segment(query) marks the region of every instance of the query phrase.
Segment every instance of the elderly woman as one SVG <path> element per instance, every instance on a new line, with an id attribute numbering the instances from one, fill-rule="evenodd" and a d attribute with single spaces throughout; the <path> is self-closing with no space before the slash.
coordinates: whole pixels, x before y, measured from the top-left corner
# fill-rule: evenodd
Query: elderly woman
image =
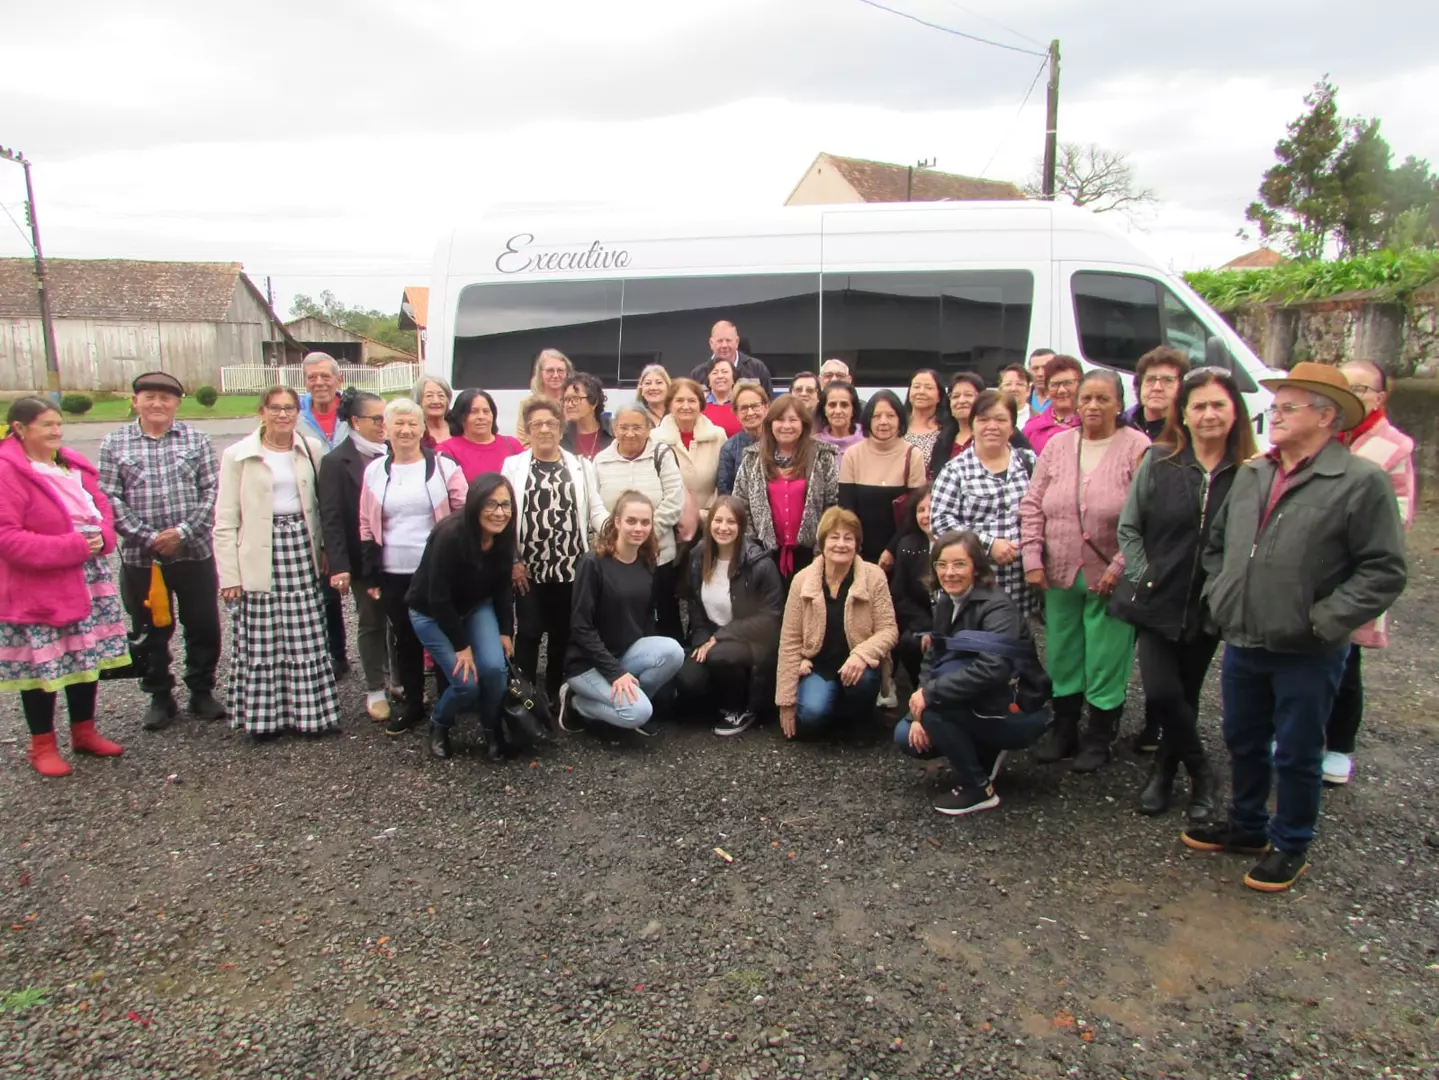
<path id="1" fill-rule="evenodd" d="M 666 404 L 667 415 L 652 436 L 655 441 L 672 447 L 676 454 L 693 510 L 704 511 L 715 497 L 720 452 L 726 438 L 725 431 L 703 414 L 705 392 L 692 379 L 680 378 L 672 381 Z M 679 538 L 693 540 L 693 535 Z"/>
<path id="2" fill-rule="evenodd" d="M 423 444 L 426 448 L 434 449 L 448 441 L 453 435 L 449 420 L 453 391 L 449 383 L 438 376 L 426 375 L 417 381 L 412 391 L 412 399 L 423 409 Z"/>
<path id="3" fill-rule="evenodd" d="M 535 360 L 530 387 L 530 395 L 520 402 L 521 421 L 517 428 L 516 436 L 525 447 L 529 445 L 528 434 L 524 427 L 523 418 L 526 404 L 536 398 L 548 398 L 556 402 L 562 402 L 565 380 L 576 372 L 569 358 L 557 349 L 547 348 L 540 351 Z"/>
<path id="4" fill-rule="evenodd" d="M 864 537 L 864 557 L 870 562 L 879 562 L 895 532 L 895 501 L 926 482 L 926 457 L 924 451 L 906 441 L 906 417 L 904 408 L 893 391 L 881 390 L 872 397 L 865 408 L 861 422 L 867 437 L 844 452 L 840 465 L 839 503 L 857 515 L 862 524 Z"/>
<path id="5" fill-rule="evenodd" d="M 734 393 L 732 402 L 741 426 L 741 431 L 729 437 L 721 448 L 717 477 L 717 490 L 719 494 L 728 495 L 733 493 L 736 477 L 746 448 L 757 441 L 763 429 L 765 415 L 771 400 L 756 380 L 741 380 Z"/>
<path id="6" fill-rule="evenodd" d="M 1076 394 L 1085 374 L 1077 358 L 1066 355 L 1053 355 L 1044 365 L 1044 382 L 1048 400 L 1048 407 L 1032 416 L 1023 431 L 1036 453 L 1042 453 L 1048 442 L 1058 434 L 1079 427 L 1080 421 L 1076 408 Z"/>
<path id="7" fill-rule="evenodd" d="M 649 427 L 644 405 L 637 401 L 620 406 L 614 416 L 615 441 L 595 456 L 594 463 L 598 494 L 607 512 L 612 512 L 620 496 L 630 490 L 646 495 L 653 507 L 653 526 L 659 546 L 654 570 L 655 604 L 659 633 L 679 640 L 682 632 L 678 607 L 675 528 L 684 506 L 685 490 L 677 456 L 670 447 L 649 441 Z"/>
<path id="8" fill-rule="evenodd" d="M 782 730 L 787 737 L 820 732 L 839 721 L 862 722 L 873 717 L 880 680 L 879 667 L 898 641 L 898 628 L 884 571 L 860 557 L 861 525 L 855 514 L 841 507 L 831 507 L 824 513 L 818 528 L 819 558 L 797 574 L 788 595 L 780 635 L 776 696 Z"/>
<path id="9" fill-rule="evenodd" d="M 820 386 L 819 377 L 816 373 L 808 371 L 802 371 L 793 376 L 790 383 L 789 392 L 801 404 L 810 411 L 817 424 L 820 418 L 817 412 L 820 394 Z"/>
<path id="10" fill-rule="evenodd" d="M 956 432 L 949 458 L 956 457 L 970 446 L 974 438 L 972 419 L 973 405 L 978 396 L 985 391 L 986 387 L 982 378 L 974 372 L 960 371 L 952 377 L 949 395 L 949 405 Z"/>
<path id="11" fill-rule="evenodd" d="M 100 736 L 94 727 L 99 673 L 123 668 L 131 661 L 121 606 L 108 558 L 116 543 L 111 505 L 101 489 L 96 469 L 82 456 L 64 447 L 61 415 L 50 401 L 27 395 L 9 403 L 4 441 L 0 443 L 0 649 L 0 690 L 18 691 L 30 735 L 29 760 L 41 777 L 64 777 L 72 768 L 58 753 L 53 723 L 57 696 L 63 690 L 70 721 L 70 744 L 73 751 L 107 757 L 123 754 L 122 746 Z"/>
<path id="12" fill-rule="evenodd" d="M 862 407 L 858 394 L 853 385 L 847 382 L 832 382 L 825 386 L 821 393 L 815 418 L 815 437 L 834 446 L 841 455 L 850 447 L 860 442 L 865 436 L 860 421 Z"/>
<path id="13" fill-rule="evenodd" d="M 740 431 L 740 423 L 731 404 L 735 383 L 735 367 L 731 360 L 714 359 L 707 377 L 708 391 L 704 413 L 711 421 L 723 429 L 727 437 L 732 437 Z"/>
<path id="14" fill-rule="evenodd" d="M 259 430 L 226 449 L 222 455 L 217 500 L 214 542 L 222 600 L 234 607 L 233 652 L 229 668 L 231 726 L 259 739 L 290 729 L 313 735 L 339 726 L 339 708 L 320 592 L 322 528 L 318 495 L 319 464 L 326 448 L 320 442 L 295 431 L 300 405 L 298 394 L 286 387 L 273 387 L 261 398 Z"/>
<path id="15" fill-rule="evenodd" d="M 609 422 L 604 415 L 606 399 L 601 381 L 596 376 L 583 372 L 578 372 L 566 379 L 561 400 L 565 415 L 566 425 L 561 444 L 564 449 L 590 460 L 611 443 L 614 437 Z"/>
<path id="16" fill-rule="evenodd" d="M 983 541 L 972 532 L 949 532 L 936 539 L 932 551 L 932 571 L 940 592 L 934 611 L 931 640 L 906 717 L 895 729 L 896 742 L 917 756 L 945 755 L 959 785 L 935 799 L 934 810 L 955 818 L 993 808 L 1000 802 L 992 786 L 1006 752 L 1030 747 L 1043 733 L 1047 719 L 1042 702 L 1015 695 L 1014 681 L 1042 686 L 1044 681 L 1027 621 L 993 579 Z"/>
<path id="17" fill-rule="evenodd" d="M 388 722 L 385 733 L 397 737 L 419 724 L 424 718 L 424 649 L 414 631 L 406 597 L 434 525 L 464 507 L 467 487 L 459 463 L 422 445 L 426 414 L 412 401 L 401 398 L 389 402 L 384 411 L 390 453 L 371 462 L 365 469 L 360 494 L 359 531 L 364 553 L 362 572 L 363 586 L 371 600 L 381 603 L 394 638 L 397 675 L 405 696 L 405 708 Z"/>
<path id="18" fill-rule="evenodd" d="M 652 363 L 644 367 L 638 380 L 636 401 L 643 406 L 651 428 L 659 427 L 667 412 L 667 402 L 671 379 L 663 365 Z"/>
<path id="19" fill-rule="evenodd" d="M 939 373 L 931 369 L 921 369 L 912 377 L 905 402 L 906 422 L 903 438 L 921 452 L 924 458 L 926 480 L 932 479 L 950 456 L 957 429 L 949 410 L 948 396 L 944 393 Z"/>
<path id="20" fill-rule="evenodd" d="M 1120 422 L 1124 406 L 1122 382 L 1112 370 L 1091 370 L 1079 388 L 1080 429 L 1061 432 L 1046 443 L 1020 507 L 1022 561 L 1027 583 L 1044 594 L 1047 662 L 1054 686 L 1054 724 L 1034 756 L 1041 761 L 1058 761 L 1080 750 L 1071 767 L 1078 772 L 1091 772 L 1105 765 L 1120 724 L 1134 652 L 1134 628 L 1107 613 L 1109 599 L 1124 574 L 1124 558 L 1117 539 L 1118 522 L 1136 469 L 1150 441 L 1141 432 Z M 1081 742 L 1079 735 L 1080 713 L 1087 700 L 1090 718 Z M 1063 391 L 1049 384 L 1057 406 Z"/>
<path id="21" fill-rule="evenodd" d="M 601 528 L 608 514 L 597 490 L 594 464 L 561 448 L 562 414 L 559 402 L 543 396 L 526 400 L 520 417 L 531 437 L 530 449 L 505 460 L 501 471 L 515 493 L 518 550 L 512 573 L 517 613 L 515 660 L 520 669 L 539 687 L 538 669 L 541 639 L 548 637 L 545 686 L 550 704 L 556 704 L 564 675 L 565 648 L 569 639 L 576 565 L 590 547 L 590 533 Z"/>
<path id="22" fill-rule="evenodd" d="M 487 391 L 472 388 L 460 391 L 449 414 L 449 426 L 453 436 L 444 446 L 441 453 L 459 464 L 467 482 L 473 482 L 478 476 L 499 471 L 505 459 L 524 450 L 517 439 L 499 433 L 496 424 L 497 409 L 494 400 Z"/>
<path id="23" fill-rule="evenodd" d="M 1013 400 L 999 391 L 986 390 L 976 398 L 971 409 L 975 434 L 972 445 L 942 469 L 933 486 L 932 518 L 936 535 L 956 531 L 970 531 L 981 537 L 998 583 L 1024 615 L 1036 615 L 1040 606 L 1039 595 L 1028 587 L 1020 557 L 1020 508 L 1036 466 L 1036 455 L 1031 451 L 1011 446 L 1016 410 Z"/>
<path id="24" fill-rule="evenodd" d="M 813 439 L 811 414 L 788 393 L 775 400 L 768 409 L 759 440 L 745 450 L 733 493 L 745 503 L 749 514 L 748 534 L 775 556 L 781 576 L 787 586 L 814 558 L 821 516 L 837 502 L 839 492 L 837 454 L 831 446 Z"/>
<path id="25" fill-rule="evenodd" d="M 1138 662 L 1148 709 L 1162 732 L 1149 778 L 1139 798 L 1139 811 L 1150 816 L 1167 810 L 1179 768 L 1182 764 L 1190 778 L 1189 821 L 1194 824 L 1212 823 L 1216 780 L 1198 729 L 1199 695 L 1219 638 L 1207 631 L 1201 597 L 1206 577 L 1200 558 L 1216 515 L 1225 504 L 1238 467 L 1257 453 L 1244 398 L 1230 374 L 1217 368 L 1201 368 L 1182 379 L 1167 428 L 1143 459 L 1135 475 L 1118 523 L 1117 540 L 1125 558 L 1125 578 L 1109 609 L 1138 629 Z"/>

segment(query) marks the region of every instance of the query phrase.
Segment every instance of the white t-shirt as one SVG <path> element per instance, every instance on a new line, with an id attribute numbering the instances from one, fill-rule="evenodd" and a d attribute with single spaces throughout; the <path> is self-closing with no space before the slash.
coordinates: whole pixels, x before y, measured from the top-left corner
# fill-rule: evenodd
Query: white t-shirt
<path id="1" fill-rule="evenodd" d="M 422 460 L 407 464 L 391 463 L 388 486 L 383 497 L 382 565 L 385 572 L 396 574 L 412 574 L 418 569 L 426 543 L 435 523 L 432 502 L 425 483 L 426 462 Z"/>
<path id="2" fill-rule="evenodd" d="M 732 621 L 733 616 L 729 572 L 730 560 L 718 559 L 714 562 L 711 577 L 706 581 L 702 581 L 701 592 L 701 601 L 707 616 L 716 627 L 725 627 Z"/>
<path id="3" fill-rule="evenodd" d="M 302 507 L 294 470 L 292 451 L 275 451 L 262 447 L 261 453 L 272 474 L 272 512 L 274 516 L 302 514 Z"/>

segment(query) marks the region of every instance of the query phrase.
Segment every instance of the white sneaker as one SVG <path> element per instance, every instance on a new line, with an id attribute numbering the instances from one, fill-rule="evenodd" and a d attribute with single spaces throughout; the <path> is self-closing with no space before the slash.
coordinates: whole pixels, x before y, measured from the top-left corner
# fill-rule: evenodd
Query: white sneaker
<path id="1" fill-rule="evenodd" d="M 566 732 L 573 733 L 583 731 L 585 726 L 583 720 L 576 712 L 572 712 L 572 707 L 569 700 L 570 690 L 567 682 L 562 682 L 558 692 L 558 700 L 557 723 L 560 729 Z"/>
<path id="2" fill-rule="evenodd" d="M 878 695 L 876 703 L 876 708 L 887 709 L 894 709 L 898 707 L 899 703 L 896 691 L 892 687 L 887 694 L 882 692 Z"/>
<path id="3" fill-rule="evenodd" d="M 718 736 L 725 737 L 736 735 L 748 730 L 756 721 L 756 715 L 748 710 L 741 712 L 723 712 L 719 723 L 714 726 L 713 733 Z"/>
<path id="4" fill-rule="evenodd" d="M 367 692 L 366 701 L 366 711 L 372 721 L 379 723 L 387 722 L 391 716 L 391 709 L 385 690 Z"/>
<path id="5" fill-rule="evenodd" d="M 1333 751 L 1326 751 L 1322 760 L 1322 766 L 1323 782 L 1334 785 L 1343 785 L 1348 783 L 1351 777 L 1353 764 L 1351 755 Z"/>

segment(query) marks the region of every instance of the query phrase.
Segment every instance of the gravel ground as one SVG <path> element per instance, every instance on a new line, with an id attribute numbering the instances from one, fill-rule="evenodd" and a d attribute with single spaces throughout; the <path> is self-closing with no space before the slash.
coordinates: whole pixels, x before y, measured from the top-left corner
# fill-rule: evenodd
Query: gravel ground
<path id="1" fill-rule="evenodd" d="M 999 810 L 956 822 L 928 809 L 935 778 L 874 739 L 790 746 L 772 729 L 725 741 L 679 722 L 659 738 L 578 736 L 505 767 L 490 767 L 467 737 L 456 761 L 429 761 L 419 735 L 390 741 L 362 716 L 359 680 L 344 684 L 349 717 L 341 735 L 250 746 L 222 725 L 186 721 L 164 734 L 139 731 L 143 700 L 131 683 L 104 686 L 102 730 L 127 744 L 122 760 L 83 759 L 69 780 L 44 782 L 28 769 L 17 699 L 0 702 L 0 1072 L 30 1077 L 954 1077 L 1285 1077 L 1434 1076 L 1439 1068 L 1439 848 L 1435 654 L 1439 530 L 1422 526 L 1411 539 L 1413 585 L 1395 614 L 1397 647 L 1366 662 L 1372 706 L 1353 785 L 1328 793 L 1311 872 L 1292 893 L 1266 898 L 1241 886 L 1246 861 L 1191 853 L 1178 842 L 1179 818 L 1142 819 L 1132 809 L 1145 765 L 1127 754 L 1097 776 L 1079 777 L 1020 758 L 1001 776 Z M 1220 746 L 1212 687 L 1206 719 L 1211 747 Z"/>

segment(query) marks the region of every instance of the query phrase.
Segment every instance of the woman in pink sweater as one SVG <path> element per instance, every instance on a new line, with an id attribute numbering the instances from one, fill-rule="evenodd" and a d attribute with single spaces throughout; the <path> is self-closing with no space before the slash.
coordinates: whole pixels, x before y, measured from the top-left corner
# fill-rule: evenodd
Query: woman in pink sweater
<path id="1" fill-rule="evenodd" d="M 123 748 L 97 734 L 94 721 L 99 673 L 129 665 L 128 643 L 119 597 L 106 557 L 115 547 L 112 510 L 90 461 L 62 447 L 61 415 L 48 400 L 23 396 L 9 405 L 6 436 L 0 444 L 0 690 L 18 690 L 31 736 L 30 761 L 43 777 L 67 776 L 72 768 L 58 754 L 53 724 L 57 692 L 64 689 L 71 723 L 71 749 L 99 756 L 119 756 Z"/>
<path id="2" fill-rule="evenodd" d="M 1020 510 L 1022 559 L 1027 583 L 1044 594 L 1047 666 L 1053 681 L 1054 723 L 1035 751 L 1036 760 L 1053 762 L 1081 751 L 1072 764 L 1075 771 L 1092 772 L 1106 764 L 1119 727 L 1134 654 L 1134 627 L 1107 614 L 1109 597 L 1123 576 L 1124 562 L 1117 539 L 1118 522 L 1132 479 L 1150 439 L 1121 420 L 1125 402 L 1120 377 L 1103 368 L 1087 373 L 1078 390 L 1079 429 L 1055 433 L 1041 453 Z M 1089 722 L 1081 744 L 1079 736 L 1080 713 L 1086 700 L 1089 704 Z"/>

